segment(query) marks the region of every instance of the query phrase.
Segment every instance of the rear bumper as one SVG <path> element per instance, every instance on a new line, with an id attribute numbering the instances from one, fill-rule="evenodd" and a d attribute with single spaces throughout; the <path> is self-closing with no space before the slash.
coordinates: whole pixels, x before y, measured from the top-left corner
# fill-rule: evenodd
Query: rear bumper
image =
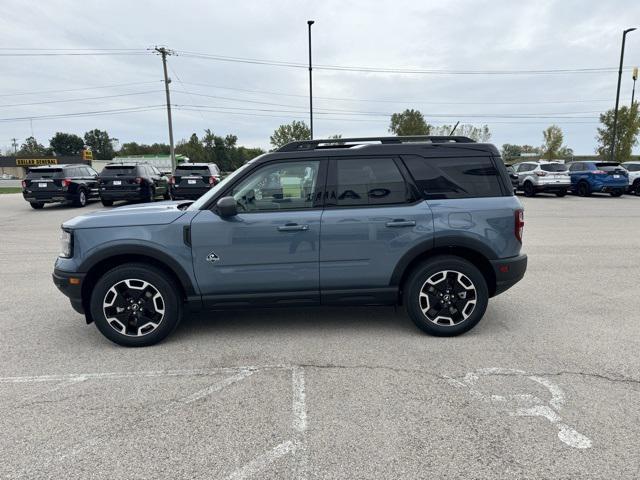
<path id="1" fill-rule="evenodd" d="M 58 269 L 55 269 L 52 275 L 53 281 L 56 286 L 63 294 L 69 298 L 72 306 L 78 313 L 85 314 L 82 302 L 82 287 L 86 274 L 82 273 L 75 273 L 62 271 Z M 80 280 L 77 284 L 71 284 L 71 278 Z"/>
<path id="2" fill-rule="evenodd" d="M 43 203 L 48 203 L 69 202 L 74 200 L 73 195 L 67 192 L 61 191 L 44 192 L 24 191 L 23 189 L 23 198 L 30 203 L 34 202 Z"/>
<path id="3" fill-rule="evenodd" d="M 197 188 L 181 187 L 177 188 L 175 187 L 171 187 L 170 190 L 172 198 L 177 200 L 180 199 L 191 199 L 195 200 L 202 196 L 210 190 L 210 188 Z"/>
<path id="4" fill-rule="evenodd" d="M 125 200 L 142 199 L 145 193 L 143 189 L 131 190 L 109 190 L 101 189 L 99 193 L 101 199 L 114 201 L 121 200 Z"/>
<path id="5" fill-rule="evenodd" d="M 526 271 L 527 265 L 527 254 L 523 254 L 516 257 L 490 261 L 496 278 L 496 287 L 493 296 L 500 294 L 510 288 L 522 279 Z"/>

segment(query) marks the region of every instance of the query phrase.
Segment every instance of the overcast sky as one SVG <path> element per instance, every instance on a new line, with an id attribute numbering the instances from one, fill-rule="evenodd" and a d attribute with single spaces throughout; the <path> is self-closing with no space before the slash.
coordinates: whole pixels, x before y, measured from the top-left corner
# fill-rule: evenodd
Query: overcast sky
<path id="1" fill-rule="evenodd" d="M 542 130 L 553 122 L 563 128 L 566 144 L 579 154 L 594 153 L 598 113 L 614 106 L 622 29 L 640 25 L 640 2 L 631 0 L 440 1 L 194 1 L 150 2 L 136 1 L 4 0 L 0 26 L 3 48 L 38 49 L 136 49 L 141 52 L 117 51 L 125 55 L 50 55 L 9 56 L 15 50 L 0 50 L 3 56 L 0 83 L 0 149 L 8 149 L 14 136 L 19 143 L 32 134 L 44 145 L 57 130 L 81 135 L 91 128 L 105 129 L 121 142 L 168 142 L 161 59 L 144 49 L 163 44 L 179 53 L 169 58 L 176 141 L 209 128 L 217 134 L 237 134 L 240 144 L 269 148 L 269 136 L 278 125 L 297 119 L 308 121 L 307 20 L 313 18 L 313 64 L 386 69 L 441 71 L 437 73 L 408 73 L 314 70 L 315 137 L 339 133 L 346 136 L 387 134 L 390 113 L 417 107 L 431 124 L 469 123 L 490 125 L 493 143 L 542 144 Z M 628 34 L 620 104 L 630 104 L 632 84 L 630 67 L 640 64 L 640 30 Z M 594 69 L 608 70 L 588 73 L 521 74 L 525 70 Z M 292 67 L 219 60 L 220 56 L 288 63 Z M 95 116 L 37 117 L 103 111 Z M 27 50 L 18 53 L 62 53 Z M 34 120 L 6 120 L 28 117 Z M 185 53 L 206 54 L 207 58 Z"/>

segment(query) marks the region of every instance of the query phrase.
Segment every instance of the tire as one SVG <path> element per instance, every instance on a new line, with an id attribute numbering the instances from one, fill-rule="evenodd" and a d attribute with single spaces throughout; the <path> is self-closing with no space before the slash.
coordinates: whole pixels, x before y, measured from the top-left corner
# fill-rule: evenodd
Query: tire
<path id="1" fill-rule="evenodd" d="M 567 190 L 563 190 L 556 192 L 556 196 L 558 197 L 562 197 L 566 196 L 567 192 Z"/>
<path id="2" fill-rule="evenodd" d="M 621 190 L 615 190 L 610 192 L 610 195 L 613 197 L 621 197 L 623 194 L 624 193 L 623 190 L 619 189 Z"/>
<path id="3" fill-rule="evenodd" d="M 86 192 L 84 189 L 80 189 L 76 198 L 74 199 L 73 204 L 76 207 L 85 207 L 87 203 L 87 199 Z"/>
<path id="4" fill-rule="evenodd" d="M 583 181 L 577 184 L 576 191 L 578 195 L 582 197 L 586 197 L 591 195 L 591 189 L 588 183 Z"/>
<path id="5" fill-rule="evenodd" d="M 166 200 L 172 200 L 170 192 L 167 190 L 163 195 L 163 199 Z"/>
<path id="6" fill-rule="evenodd" d="M 103 206 L 108 207 L 113 206 L 114 201 L 112 200 L 102 199 L 101 197 L 101 202 Z"/>
<path id="7" fill-rule="evenodd" d="M 640 179 L 636 179 L 632 185 L 632 189 L 633 193 L 637 196 L 640 196 Z"/>
<path id="8" fill-rule="evenodd" d="M 479 270 L 470 262 L 459 257 L 446 255 L 435 257 L 417 266 L 411 274 L 405 284 L 405 304 L 409 315 L 418 328 L 431 335 L 438 336 L 455 336 L 467 332 L 481 320 L 487 308 L 489 295 L 485 278 Z M 447 295 L 451 295 L 449 309 L 445 316 L 441 310 L 435 314 Z M 465 297 L 458 296 L 464 292 Z M 471 303 L 475 298 L 475 304 Z"/>
<path id="9" fill-rule="evenodd" d="M 30 202 L 30 206 L 34 209 L 43 209 L 44 207 L 44 203 L 40 202 Z"/>
<path id="10" fill-rule="evenodd" d="M 147 190 L 142 199 L 143 203 L 149 203 L 154 202 L 155 198 L 155 190 L 154 188 L 150 186 Z"/>
<path id="11" fill-rule="evenodd" d="M 132 263 L 118 266 L 104 274 L 95 284 L 90 301 L 91 313 L 97 327 L 103 335 L 116 344 L 129 347 L 140 347 L 153 345 L 161 341 L 174 331 L 180 322 L 182 310 L 182 301 L 178 294 L 178 287 L 170 277 L 160 270 L 147 264 Z"/>
<path id="12" fill-rule="evenodd" d="M 526 181 L 523 186 L 524 194 L 527 197 L 532 197 L 536 194 L 534 185 L 529 181 Z"/>

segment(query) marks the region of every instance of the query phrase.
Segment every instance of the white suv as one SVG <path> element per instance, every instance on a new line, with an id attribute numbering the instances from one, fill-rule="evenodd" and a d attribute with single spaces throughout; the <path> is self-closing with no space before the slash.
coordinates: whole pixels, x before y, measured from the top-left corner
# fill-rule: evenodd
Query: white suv
<path id="1" fill-rule="evenodd" d="M 518 177 L 518 190 L 522 190 L 527 197 L 531 197 L 538 193 L 543 192 L 554 193 L 559 197 L 565 196 L 571 184 L 571 180 L 567 171 L 568 167 L 563 163 L 555 161 L 541 161 L 527 161 L 514 165 L 514 169 Z"/>
<path id="2" fill-rule="evenodd" d="M 629 193 L 634 193 L 640 197 L 640 161 L 630 161 L 620 164 L 628 171 L 629 185 Z"/>

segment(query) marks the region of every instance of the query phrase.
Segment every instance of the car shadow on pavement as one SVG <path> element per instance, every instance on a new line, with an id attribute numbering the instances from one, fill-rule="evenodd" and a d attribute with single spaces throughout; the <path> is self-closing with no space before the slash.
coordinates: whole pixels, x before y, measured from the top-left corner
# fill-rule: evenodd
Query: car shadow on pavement
<path id="1" fill-rule="evenodd" d="M 178 329 L 167 341 L 180 340 L 193 336 L 229 334 L 266 334 L 278 332 L 311 334 L 315 332 L 325 332 L 332 331 L 339 332 L 352 331 L 356 332 L 369 330 L 377 334 L 381 332 L 406 332 L 420 334 L 419 330 L 415 327 L 402 308 L 386 307 L 307 307 L 303 308 L 271 308 L 243 310 L 224 310 L 185 314 Z"/>

